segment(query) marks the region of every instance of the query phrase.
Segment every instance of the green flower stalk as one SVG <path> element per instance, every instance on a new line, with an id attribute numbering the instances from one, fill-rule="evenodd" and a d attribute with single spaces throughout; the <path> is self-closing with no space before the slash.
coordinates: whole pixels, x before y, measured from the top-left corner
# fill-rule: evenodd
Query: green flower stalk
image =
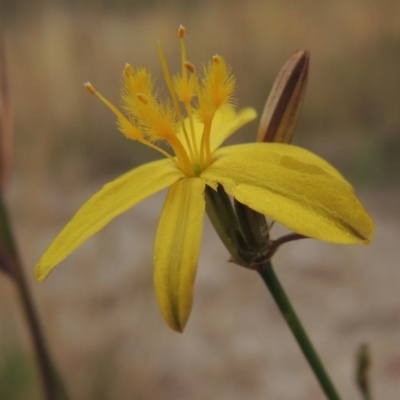
<path id="1" fill-rule="evenodd" d="M 54 268 L 87 239 L 99 231 L 114 218 L 164 188 L 169 188 L 157 229 L 154 250 L 154 284 L 160 310 L 166 322 L 173 330 L 182 332 L 190 315 L 206 205 L 210 198 L 206 193 L 222 187 L 226 193 L 253 210 L 283 224 L 298 234 L 335 243 L 352 244 L 369 242 L 373 234 L 373 223 L 357 198 L 352 187 L 338 171 L 323 159 L 302 148 L 282 143 L 253 143 L 222 147 L 223 142 L 243 125 L 256 118 L 256 112 L 250 108 L 235 111 L 233 98 L 236 80 L 225 60 L 216 54 L 202 70 L 201 75 L 188 60 L 185 42 L 185 29 L 181 26 L 178 32 L 181 44 L 181 72 L 172 78 L 160 43 L 158 49 L 170 98 L 169 102 L 159 99 L 150 73 L 145 69 L 125 66 L 123 74 L 123 113 L 96 90 L 90 83 L 86 84 L 88 91 L 102 100 L 116 116 L 119 129 L 127 138 L 135 140 L 161 153 L 164 159 L 143 165 L 130 171 L 108 184 L 85 203 L 55 239 L 39 261 L 35 269 L 35 276 L 40 281 L 44 280 Z M 159 146 L 160 141 L 167 143 L 171 153 Z M 221 226 L 222 231 L 229 231 L 229 227 Z"/>
<path id="2" fill-rule="evenodd" d="M 372 399 L 370 387 L 370 378 L 371 360 L 371 356 L 369 346 L 366 344 L 362 344 L 358 350 L 357 354 L 356 363 L 356 375 L 355 377 L 356 383 L 364 400 L 370 400 Z"/>
<path id="3" fill-rule="evenodd" d="M 243 266 L 257 271 L 268 289 L 283 317 L 288 326 L 320 385 L 329 400 L 340 400 L 338 393 L 324 367 L 291 303 L 274 271 L 271 261 L 272 256 L 282 244 L 291 241 L 307 237 L 297 233 L 290 233 L 272 241 L 269 233 L 273 223 L 267 224 L 265 216 L 234 199 L 235 213 L 229 217 L 230 224 L 239 227 L 239 231 L 235 233 L 233 244 L 226 235 L 226 229 L 219 229 L 220 225 L 224 225 L 223 213 L 215 206 L 220 203 L 229 203 L 223 188 L 219 187 L 217 194 L 213 195 L 208 212 L 210 218 L 219 235 L 236 263 Z M 278 142 L 290 143 L 298 117 L 301 105 L 305 92 L 308 74 L 309 56 L 308 52 L 299 51 L 293 55 L 280 71 L 265 106 L 260 122 L 257 140 L 264 142 Z M 369 399 L 368 385 L 364 385 L 366 375 L 360 367 L 357 376 L 357 381 L 366 399 Z M 231 250 L 234 243 L 238 243 L 234 251 Z"/>

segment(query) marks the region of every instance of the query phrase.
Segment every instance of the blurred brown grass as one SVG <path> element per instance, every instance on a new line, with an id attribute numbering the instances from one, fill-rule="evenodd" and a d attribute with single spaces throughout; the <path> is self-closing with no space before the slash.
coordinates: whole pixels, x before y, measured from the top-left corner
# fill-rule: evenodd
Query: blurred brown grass
<path id="1" fill-rule="evenodd" d="M 2 14 L 8 55 L 16 134 L 13 179 L 8 196 L 28 274 L 45 247 L 82 202 L 110 178 L 155 156 L 117 133 L 114 117 L 98 100 L 88 95 L 82 84 L 89 80 L 114 103 L 119 103 L 120 75 L 126 62 L 151 68 L 159 83 L 163 83 L 156 48 L 157 39 L 161 40 L 172 70 L 179 69 L 179 45 L 176 34 L 180 22 L 186 26 L 189 59 L 196 64 L 205 62 L 216 52 L 226 57 L 237 77 L 239 106 L 253 105 L 260 113 L 277 71 L 295 50 L 304 48 L 312 51 L 309 85 L 294 143 L 310 148 L 340 167 L 361 192 L 379 227 L 375 245 L 354 249 L 318 244 L 297 245 L 276 260 L 285 266 L 282 277 L 289 289 L 338 384 L 353 399 L 356 395 L 351 380 L 352 351 L 361 340 L 374 340 L 377 357 L 375 386 L 380 395 L 398 393 L 400 351 L 395 343 L 400 321 L 396 289 L 399 280 L 396 251 L 399 235 L 398 197 L 400 137 L 400 2 L 394 0 L 280 1 L 148 1 L 30 1 L 8 2 Z M 165 328 L 156 308 L 151 281 L 151 251 L 156 221 L 163 200 L 157 197 L 120 219 L 78 251 L 43 286 L 33 283 L 53 351 L 75 399 L 237 399 L 241 398 L 291 400 L 302 398 L 321 399 L 322 395 L 265 292 L 251 274 L 225 264 L 226 252 L 207 233 L 199 275 L 197 303 L 186 334 L 177 336 Z M 16 387 L 31 380 L 22 366 L 19 346 L 28 343 L 10 285 L 0 276 L 0 332 L 8 366 L 18 369 Z M 254 141 L 257 126 L 255 122 L 236 136 L 239 141 Z M 35 398 L 29 383 L 20 398 Z"/>

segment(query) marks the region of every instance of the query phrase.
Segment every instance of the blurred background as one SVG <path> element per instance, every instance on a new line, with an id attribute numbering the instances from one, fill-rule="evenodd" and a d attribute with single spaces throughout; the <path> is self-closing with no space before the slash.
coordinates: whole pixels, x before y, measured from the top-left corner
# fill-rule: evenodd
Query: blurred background
<path id="1" fill-rule="evenodd" d="M 15 127 L 15 143 L 12 178 L 7 196 L 18 244 L 54 357 L 73 400 L 137 399 L 275 399 L 280 400 L 325 399 L 258 275 L 226 262 L 229 256 L 206 221 L 193 313 L 183 336 L 169 330 L 158 312 L 152 285 L 152 245 L 165 192 L 151 198 L 117 219 L 62 263 L 44 284 L 33 281 L 33 267 L 53 238 L 79 207 L 92 194 L 112 178 L 158 155 L 123 137 L 116 129 L 114 116 L 96 98 L 89 96 L 82 84 L 88 81 L 117 105 L 119 101 L 121 74 L 125 63 L 148 67 L 161 85 L 163 81 L 155 43 L 160 38 L 172 72 L 179 70 L 180 56 L 177 28 L 182 23 L 187 29 L 188 59 L 196 65 L 207 62 L 215 53 L 224 55 L 237 77 L 238 89 L 236 95 L 240 107 L 251 105 L 261 112 L 276 74 L 289 57 L 299 48 L 311 51 L 311 65 L 307 93 L 293 142 L 317 153 L 339 168 L 355 187 L 359 197 L 376 223 L 376 236 L 370 246 L 338 246 L 309 240 L 283 246 L 276 256 L 274 266 L 342 396 L 355 399 L 359 396 L 353 382 L 355 352 L 360 344 L 369 342 L 373 355 L 372 381 L 375 398 L 396 399 L 400 390 L 399 216 L 400 92 L 400 1 L 340 0 L 329 2 L 306 0 L 224 0 L 218 1 L 146 0 L 10 0 L 1 3 L 1 21 L 5 36 Z M 0 399 L 40 400 L 40 388 L 30 341 L 14 289 L 6 276 L 0 275 Z M 243 129 L 231 140 L 238 142 L 253 141 L 258 127 L 256 121 Z M 272 234 L 279 236 L 279 226 Z"/>

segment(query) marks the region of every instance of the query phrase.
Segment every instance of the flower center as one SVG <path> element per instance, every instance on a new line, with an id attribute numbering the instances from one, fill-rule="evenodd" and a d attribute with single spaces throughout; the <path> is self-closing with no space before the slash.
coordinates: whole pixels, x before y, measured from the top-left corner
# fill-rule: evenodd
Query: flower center
<path id="1" fill-rule="evenodd" d="M 212 161 L 212 151 L 210 143 L 210 138 L 212 131 L 212 122 L 217 110 L 226 104 L 231 105 L 236 81 L 224 59 L 218 55 L 214 56 L 209 64 L 203 68 L 202 79 L 198 75 L 196 69 L 187 59 L 187 53 L 184 39 L 186 32 L 184 27 L 180 26 L 178 32 L 181 45 L 181 73 L 171 77 L 161 44 L 157 44 L 164 76 L 170 94 L 171 100 L 159 100 L 157 91 L 154 90 L 154 82 L 149 71 L 143 68 L 134 69 L 129 64 L 125 66 L 123 75 L 124 83 L 122 97 L 123 108 L 126 113 L 127 117 L 98 92 L 94 88 L 90 83 L 85 84 L 90 93 L 95 94 L 116 114 L 120 131 L 127 137 L 138 141 L 160 152 L 169 158 L 188 176 L 198 176 Z M 174 154 L 172 155 L 160 147 L 159 141 L 168 143 Z"/>

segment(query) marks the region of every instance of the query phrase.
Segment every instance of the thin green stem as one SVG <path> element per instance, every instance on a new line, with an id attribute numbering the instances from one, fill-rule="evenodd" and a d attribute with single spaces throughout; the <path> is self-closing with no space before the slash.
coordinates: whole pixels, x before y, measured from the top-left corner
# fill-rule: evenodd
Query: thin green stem
<path id="1" fill-rule="evenodd" d="M 372 400 L 372 396 L 370 390 L 370 380 L 371 356 L 369 346 L 366 344 L 362 344 L 359 349 L 357 355 L 356 364 L 357 362 L 356 369 L 356 382 L 359 389 L 364 400 Z"/>
<path id="2" fill-rule="evenodd" d="M 268 288 L 288 326 L 293 334 L 304 355 L 317 378 L 324 392 L 329 400 L 341 400 L 335 388 L 311 342 L 287 296 L 276 275 L 273 269 L 272 264 L 268 261 L 263 268 L 258 271 L 261 277 Z"/>
<path id="3" fill-rule="evenodd" d="M 16 285 L 25 317 L 27 322 L 35 351 L 42 383 L 45 400 L 64 400 L 68 399 L 65 389 L 50 358 L 50 354 L 47 348 L 45 339 L 35 307 L 29 287 L 26 281 L 12 232 L 2 195 L 0 193 L 0 244 L 2 257 L 2 261 L 8 265 L 9 271 Z"/>
<path id="4" fill-rule="evenodd" d="M 229 198 L 221 186 L 218 191 L 214 191 L 210 188 L 206 189 L 207 207 L 207 212 L 220 237 L 237 264 L 257 270 L 270 292 L 308 362 L 328 399 L 333 400 L 341 400 L 310 340 L 277 277 L 269 258 L 280 245 L 289 241 L 304 238 L 304 236 L 296 234 L 289 234 L 275 241 L 269 241 L 269 232 L 265 232 L 266 224 L 264 217 L 235 200 L 235 212 Z"/>
<path id="5" fill-rule="evenodd" d="M 365 400 L 372 400 L 371 393 L 370 395 L 369 391 L 364 391 L 362 392 L 363 398 Z"/>

